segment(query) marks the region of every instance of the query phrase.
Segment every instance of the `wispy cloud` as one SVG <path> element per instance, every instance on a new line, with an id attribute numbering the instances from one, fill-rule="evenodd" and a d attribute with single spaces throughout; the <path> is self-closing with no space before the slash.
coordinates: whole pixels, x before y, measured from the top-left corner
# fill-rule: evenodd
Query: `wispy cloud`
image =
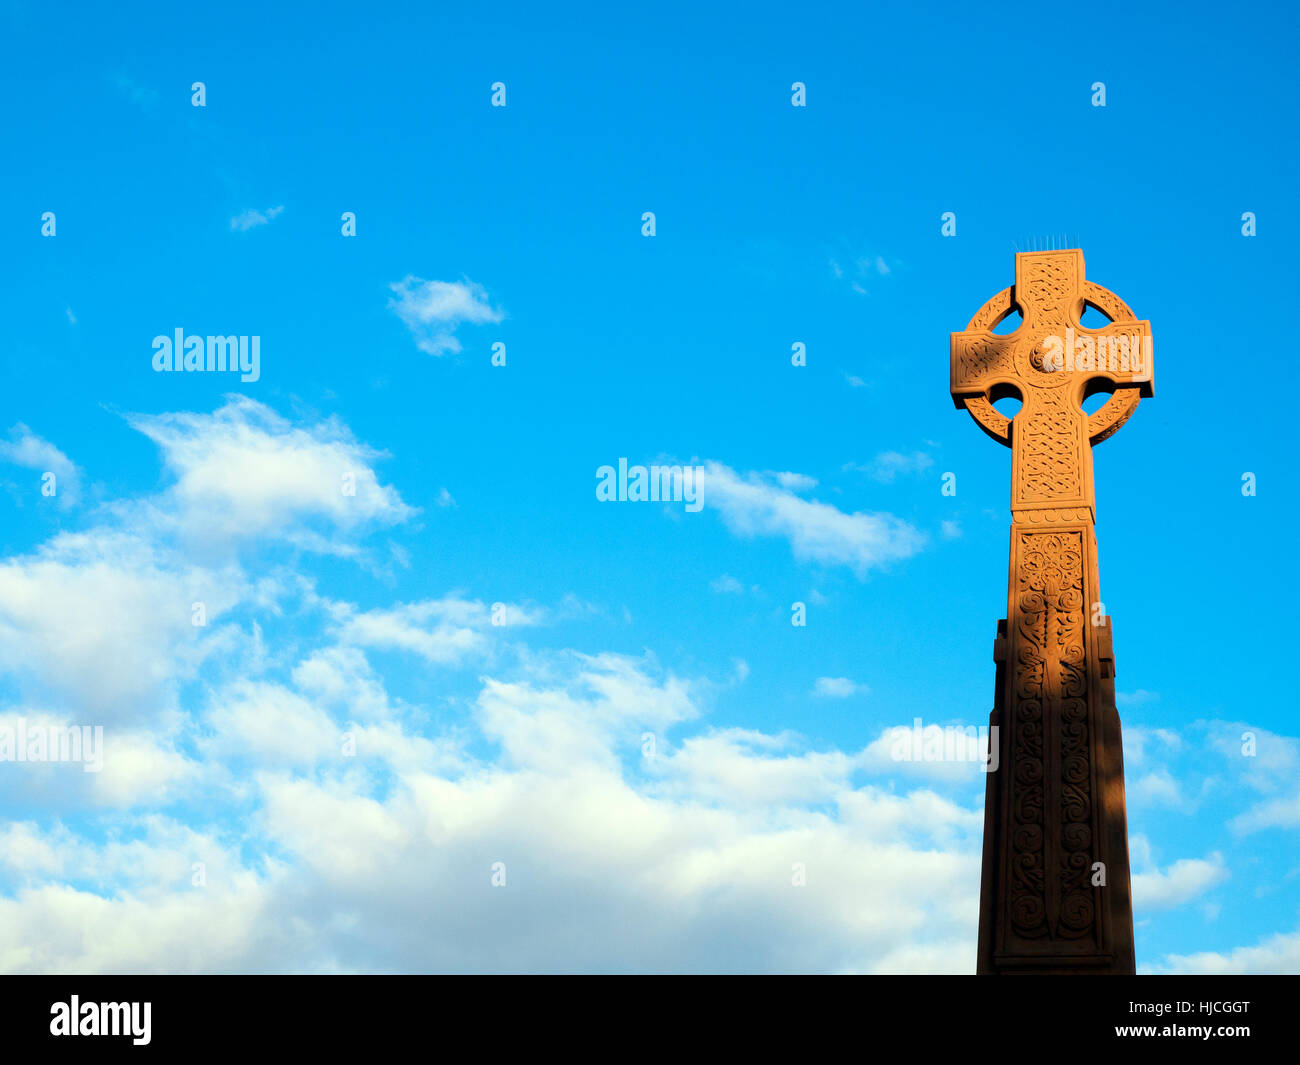
<path id="1" fill-rule="evenodd" d="M 780 486 L 794 492 L 807 492 L 816 487 L 818 483 L 817 479 L 810 476 L 793 472 L 785 471 L 783 472 L 773 472 L 769 474 Z"/>
<path id="2" fill-rule="evenodd" d="M 80 494 L 81 470 L 59 448 L 35 434 L 23 423 L 17 423 L 10 429 L 8 442 L 0 440 L 0 461 L 40 472 L 53 474 L 54 499 L 62 506 L 71 506 L 78 501 Z"/>
<path id="3" fill-rule="evenodd" d="M 1274 799 L 1258 804 L 1245 813 L 1235 818 L 1229 823 L 1235 832 L 1245 834 L 1272 828 L 1289 829 L 1300 827 L 1300 793 L 1289 797 Z"/>
<path id="4" fill-rule="evenodd" d="M 892 483 L 900 476 L 921 473 L 933 466 L 933 458 L 928 454 L 919 450 L 909 453 L 888 450 L 880 453 L 868 464 L 846 464 L 845 469 L 861 473 L 880 483 Z"/>
<path id="5" fill-rule="evenodd" d="M 771 535 L 787 537 L 796 558 L 831 565 L 849 565 L 860 577 L 868 570 L 913 556 L 925 545 L 925 535 L 905 521 L 886 513 L 847 513 L 829 504 L 802 498 L 773 477 L 755 473 L 743 475 L 718 462 L 708 462 L 701 477 L 701 496 L 707 509 L 716 509 L 731 530 L 741 536 Z"/>
<path id="6" fill-rule="evenodd" d="M 281 205 L 269 208 L 264 211 L 252 209 L 246 210 L 236 215 L 230 219 L 230 230 L 242 232 L 268 224 L 284 211 L 284 207 Z"/>
<path id="7" fill-rule="evenodd" d="M 824 676 L 817 678 L 814 684 L 812 693 L 815 697 L 826 698 L 847 698 L 857 694 L 865 694 L 868 690 L 866 686 L 844 677 L 828 677 Z"/>
<path id="8" fill-rule="evenodd" d="M 838 280 L 845 281 L 853 291 L 860 295 L 868 295 L 870 286 L 891 274 L 891 267 L 882 255 L 875 254 L 868 254 L 846 257 L 832 257 L 829 263 L 832 274 Z"/>
<path id="9" fill-rule="evenodd" d="M 468 280 L 457 282 L 426 280 L 409 275 L 401 281 L 389 285 L 395 296 L 389 299 L 388 306 L 405 324 L 415 338 L 419 349 L 434 356 L 460 352 L 463 346 L 454 334 L 463 323 L 472 325 L 500 322 L 505 312 L 492 306 L 486 290 L 482 286 Z"/>
<path id="10" fill-rule="evenodd" d="M 338 636 L 342 643 L 366 648 L 407 651 L 435 664 L 458 663 L 487 653 L 489 635 L 493 629 L 530 627 L 547 623 L 551 616 L 551 611 L 539 606 L 499 603 L 488 606 L 481 602 L 448 597 L 359 612 L 346 608 L 337 612 L 342 622 Z"/>
<path id="11" fill-rule="evenodd" d="M 159 95 L 156 89 L 139 82 L 124 72 L 119 72 L 112 77 L 113 84 L 137 107 L 147 115 L 154 115 L 158 109 Z"/>

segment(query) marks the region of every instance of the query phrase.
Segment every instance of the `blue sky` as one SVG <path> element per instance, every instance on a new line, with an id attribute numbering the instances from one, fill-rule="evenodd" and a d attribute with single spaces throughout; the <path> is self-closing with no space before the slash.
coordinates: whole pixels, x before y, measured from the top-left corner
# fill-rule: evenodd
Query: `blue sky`
<path id="1" fill-rule="evenodd" d="M 1139 969 L 1146 971 L 1300 971 L 1300 749 L 1296 701 L 1280 678 L 1293 659 L 1296 371 L 1283 330 L 1297 290 L 1295 13 L 1278 6 L 1090 7 L 1088 23 L 1030 5 L 995 17 L 963 6 L 663 6 L 614 12 L 498 3 L 490 12 L 232 4 L 212 13 L 142 5 L 96 10 L 8 4 L 1 40 L 7 149 L 0 220 L 7 324 L 0 443 L 0 719 L 104 725 L 105 768 L 0 763 L 0 971 L 740 970 L 972 972 L 984 779 L 974 765 L 900 766 L 886 756 L 892 729 L 912 724 L 984 725 L 993 695 L 992 633 L 1005 608 L 1009 460 L 948 397 L 948 336 L 1012 278 L 1014 251 L 1067 241 L 1155 332 L 1156 394 L 1095 456 L 1102 595 L 1114 626 L 1129 798 Z M 704 508 L 596 501 L 595 470 L 619 460 L 705 465 Z M 258 335 L 261 377 L 153 372 L 155 335 Z"/>

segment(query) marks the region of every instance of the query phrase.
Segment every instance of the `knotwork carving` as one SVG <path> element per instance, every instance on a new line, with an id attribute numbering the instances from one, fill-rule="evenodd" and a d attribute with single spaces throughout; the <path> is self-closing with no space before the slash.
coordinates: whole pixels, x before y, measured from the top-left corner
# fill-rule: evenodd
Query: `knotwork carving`
<path id="1" fill-rule="evenodd" d="M 1017 550 L 1018 565 L 1013 599 L 1017 640 L 1012 799 L 1015 827 L 1012 837 L 1010 911 L 1014 931 L 1026 938 L 1087 935 L 1095 915 L 1089 884 L 1092 839 L 1087 692 L 1084 551 L 1081 531 L 1065 532 L 1019 532 Z M 1045 777 L 1055 763 L 1062 767 L 1058 825 L 1046 825 Z M 1059 757 L 1052 757 L 1047 745 L 1045 714 L 1059 718 Z M 1047 854 L 1059 850 L 1059 869 L 1047 870 Z M 1047 876 L 1056 877 L 1060 890 L 1048 892 Z M 1047 847 L 1048 830 L 1061 841 L 1059 847 Z M 1052 908 L 1049 896 L 1064 900 Z"/>
<path id="2" fill-rule="evenodd" d="M 1034 396 L 1027 418 L 1021 429 L 1022 445 L 1019 451 L 1018 485 L 1020 502 L 1047 501 L 1058 499 L 1079 500 L 1083 498 L 1082 472 L 1083 466 L 1076 424 L 1083 418 L 1082 412 L 1072 405 L 1062 389 L 1053 388 Z M 1065 375 L 1050 375 L 1061 379 Z"/>

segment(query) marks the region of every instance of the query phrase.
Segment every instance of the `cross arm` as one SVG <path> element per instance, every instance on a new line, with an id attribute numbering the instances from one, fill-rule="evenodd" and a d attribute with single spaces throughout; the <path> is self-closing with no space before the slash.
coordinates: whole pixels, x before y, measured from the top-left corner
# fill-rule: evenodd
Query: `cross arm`
<path id="1" fill-rule="evenodd" d="M 1117 386 L 1138 386 L 1141 397 L 1148 398 L 1153 395 L 1154 371 L 1151 327 L 1148 320 L 1132 320 L 1111 323 L 1098 330 L 1079 328 L 1068 333 L 1064 345 L 1064 370 L 1091 375 L 1092 379 L 1101 378 Z"/>
<path id="2" fill-rule="evenodd" d="M 974 330 L 950 334 L 950 389 L 955 407 L 964 407 L 968 398 L 985 395 L 996 383 L 1015 380 L 1010 339 L 984 330 Z"/>

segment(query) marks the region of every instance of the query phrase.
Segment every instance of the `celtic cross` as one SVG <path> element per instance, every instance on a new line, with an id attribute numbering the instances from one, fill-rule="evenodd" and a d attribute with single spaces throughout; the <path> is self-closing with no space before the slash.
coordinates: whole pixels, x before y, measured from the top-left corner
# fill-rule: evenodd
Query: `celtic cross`
<path id="1" fill-rule="evenodd" d="M 1014 285 L 988 300 L 962 332 L 951 334 L 951 394 L 987 434 L 1012 449 L 1010 577 L 1006 620 L 999 622 L 994 648 L 997 676 L 990 735 L 998 737 L 999 757 L 987 779 L 978 958 L 979 973 L 1133 973 L 1134 963 L 1120 723 L 1114 702 L 1114 671 L 1110 623 L 1100 607 L 1091 448 L 1117 431 L 1153 389 L 1151 332 L 1113 292 L 1086 280 L 1081 250 L 1017 254 Z M 1085 307 L 1093 307 L 1111 319 L 1103 328 L 1091 330 L 1080 323 Z M 993 407 L 1004 396 L 1020 397 L 1022 408 L 1009 420 Z M 1103 407 L 1088 415 L 1081 404 L 1098 391 L 1112 393 Z M 1018 308 L 1023 321 L 1008 335 L 991 331 Z"/>

